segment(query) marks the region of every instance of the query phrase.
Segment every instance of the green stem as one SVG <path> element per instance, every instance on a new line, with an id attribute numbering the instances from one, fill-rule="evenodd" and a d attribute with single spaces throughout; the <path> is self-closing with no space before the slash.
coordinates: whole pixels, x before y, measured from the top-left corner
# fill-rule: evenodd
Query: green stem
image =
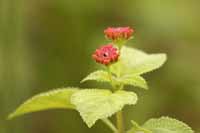
<path id="1" fill-rule="evenodd" d="M 111 72 L 109 66 L 106 67 L 108 74 L 109 72 L 109 76 L 111 83 L 111 85 L 113 89 L 113 91 L 116 91 L 116 87 L 113 81 L 112 73 Z"/>
<path id="2" fill-rule="evenodd" d="M 102 119 L 103 122 L 115 133 L 117 133 L 117 129 L 109 119 Z"/>
<path id="3" fill-rule="evenodd" d="M 125 133 L 124 124 L 123 115 L 122 111 L 118 111 L 120 112 L 117 112 L 116 117 L 117 131 L 116 133 Z M 112 75 L 112 74 L 109 68 L 109 65 L 107 68 L 107 72 L 108 71 L 111 82 L 111 84 L 112 86 L 115 91 L 118 90 L 123 89 L 123 85 L 122 85 L 118 87 L 117 88 L 113 82 Z"/>
<path id="4" fill-rule="evenodd" d="M 120 112 L 117 112 L 116 117 L 117 126 L 118 132 L 116 133 L 124 133 L 124 124 L 123 115 L 122 111 L 118 111 Z"/>

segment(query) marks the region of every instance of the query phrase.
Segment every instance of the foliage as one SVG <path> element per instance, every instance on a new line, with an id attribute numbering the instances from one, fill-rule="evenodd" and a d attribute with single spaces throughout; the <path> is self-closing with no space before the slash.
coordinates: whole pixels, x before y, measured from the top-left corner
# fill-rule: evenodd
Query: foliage
<path id="1" fill-rule="evenodd" d="M 39 94 L 31 98 L 25 102 L 19 107 L 11 114 L 10 114 L 8 118 L 10 119 L 17 116 L 28 113 L 33 112 L 45 110 L 52 109 L 75 109 L 75 107 L 72 103 L 71 105 L 70 99 L 72 94 L 78 91 L 78 89 L 76 88 L 62 88 L 64 89 L 60 89 L 54 90 L 44 93 Z"/>
<path id="2" fill-rule="evenodd" d="M 140 75 L 154 70 L 162 66 L 166 60 L 166 55 L 164 54 L 149 54 L 145 53 L 142 51 L 137 49 L 124 46 L 123 48 L 122 46 L 119 62 L 111 66 L 111 72 L 112 72 L 117 75 L 124 75 L 129 74 Z"/>
<path id="3" fill-rule="evenodd" d="M 194 133 L 194 131 L 186 124 L 178 120 L 168 117 L 163 117 L 159 118 L 153 118 L 147 121 L 142 125 L 144 126 L 139 126 L 136 122 L 132 121 L 132 127 L 127 133 L 158 133 Z"/>
<path id="4" fill-rule="evenodd" d="M 79 91 L 73 95 L 72 96 L 71 101 L 76 107 L 83 119 L 87 124 L 90 127 L 94 124 L 96 120 L 106 118 L 121 110 L 124 106 L 125 105 L 132 105 L 136 104 L 137 100 L 137 96 L 136 94 L 132 92 L 124 91 L 120 90 L 113 93 L 111 91 L 102 89 L 85 89 L 87 90 L 83 90 Z"/>
<path id="5" fill-rule="evenodd" d="M 186 124 L 178 120 L 172 118 L 166 117 L 160 117 L 162 118 L 152 119 L 151 119 L 144 123 L 143 127 L 150 130 L 154 133 L 194 133 L 190 127 Z"/>

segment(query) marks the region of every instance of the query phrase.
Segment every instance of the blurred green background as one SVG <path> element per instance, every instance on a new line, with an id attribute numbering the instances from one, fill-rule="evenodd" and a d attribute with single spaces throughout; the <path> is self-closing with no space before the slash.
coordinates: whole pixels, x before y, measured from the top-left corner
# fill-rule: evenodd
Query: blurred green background
<path id="1" fill-rule="evenodd" d="M 137 121 L 141 124 L 151 117 L 157 117 L 164 115 L 174 117 L 187 123 L 196 131 L 200 131 L 200 13 L 200 0 L 95 0 L 4 0 L 0 0 L 0 133 L 104 133 L 108 133 L 111 131 L 100 121 L 92 128 L 88 129 L 79 116 L 78 112 L 69 110 L 57 110 L 45 111 L 31 114 L 8 121 L 5 120 L 8 114 L 14 110 L 23 101 L 37 93 L 60 87 L 68 86 L 91 87 L 100 85 L 93 82 L 86 83 L 81 85 L 79 81 L 90 72 L 96 70 L 97 66 L 91 58 L 91 54 L 99 45 L 107 43 L 103 34 L 103 30 L 109 26 L 132 26 L 135 30 L 135 37 L 128 45 L 139 48 L 151 53 L 163 52 L 168 54 L 168 61 L 162 68 L 154 72 L 145 75 L 151 89 L 147 91 L 133 89 L 139 94 L 140 98 L 137 105 L 132 107 L 125 107 L 124 111 L 126 115 L 126 128 L 130 127 L 130 120 L 133 119 Z"/>

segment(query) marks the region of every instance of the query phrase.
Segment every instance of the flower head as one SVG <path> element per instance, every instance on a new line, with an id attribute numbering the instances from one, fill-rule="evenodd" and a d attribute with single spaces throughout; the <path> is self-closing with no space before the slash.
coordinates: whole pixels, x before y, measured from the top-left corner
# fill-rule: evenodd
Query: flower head
<path id="1" fill-rule="evenodd" d="M 129 27 L 115 27 L 117 28 L 113 27 L 108 27 L 108 28 L 104 30 L 104 33 L 107 38 L 113 40 L 113 41 L 122 40 L 127 40 L 131 38 L 134 31 L 134 30 Z"/>
<path id="2" fill-rule="evenodd" d="M 105 45 L 101 47 L 94 52 L 92 56 L 95 61 L 102 64 L 106 65 L 110 65 L 109 64 L 117 61 L 119 56 L 119 52 L 117 48 L 116 48 L 111 44 L 107 44 L 109 45 Z"/>

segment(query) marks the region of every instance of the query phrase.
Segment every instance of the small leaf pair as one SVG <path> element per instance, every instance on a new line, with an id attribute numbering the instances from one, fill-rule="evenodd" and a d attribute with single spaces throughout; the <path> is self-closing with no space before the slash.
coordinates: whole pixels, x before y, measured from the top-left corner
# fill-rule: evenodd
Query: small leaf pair
<path id="1" fill-rule="evenodd" d="M 112 74 L 110 78 L 109 72 L 101 70 L 97 70 L 99 71 L 96 71 L 90 74 L 80 82 L 90 81 L 88 80 L 94 80 L 100 82 L 105 82 L 109 83 L 112 82 L 116 85 L 129 85 L 142 88 L 147 89 L 148 89 L 147 83 L 146 82 L 144 78 L 138 75 L 126 75 L 121 77 L 117 77 L 113 75 Z"/>

